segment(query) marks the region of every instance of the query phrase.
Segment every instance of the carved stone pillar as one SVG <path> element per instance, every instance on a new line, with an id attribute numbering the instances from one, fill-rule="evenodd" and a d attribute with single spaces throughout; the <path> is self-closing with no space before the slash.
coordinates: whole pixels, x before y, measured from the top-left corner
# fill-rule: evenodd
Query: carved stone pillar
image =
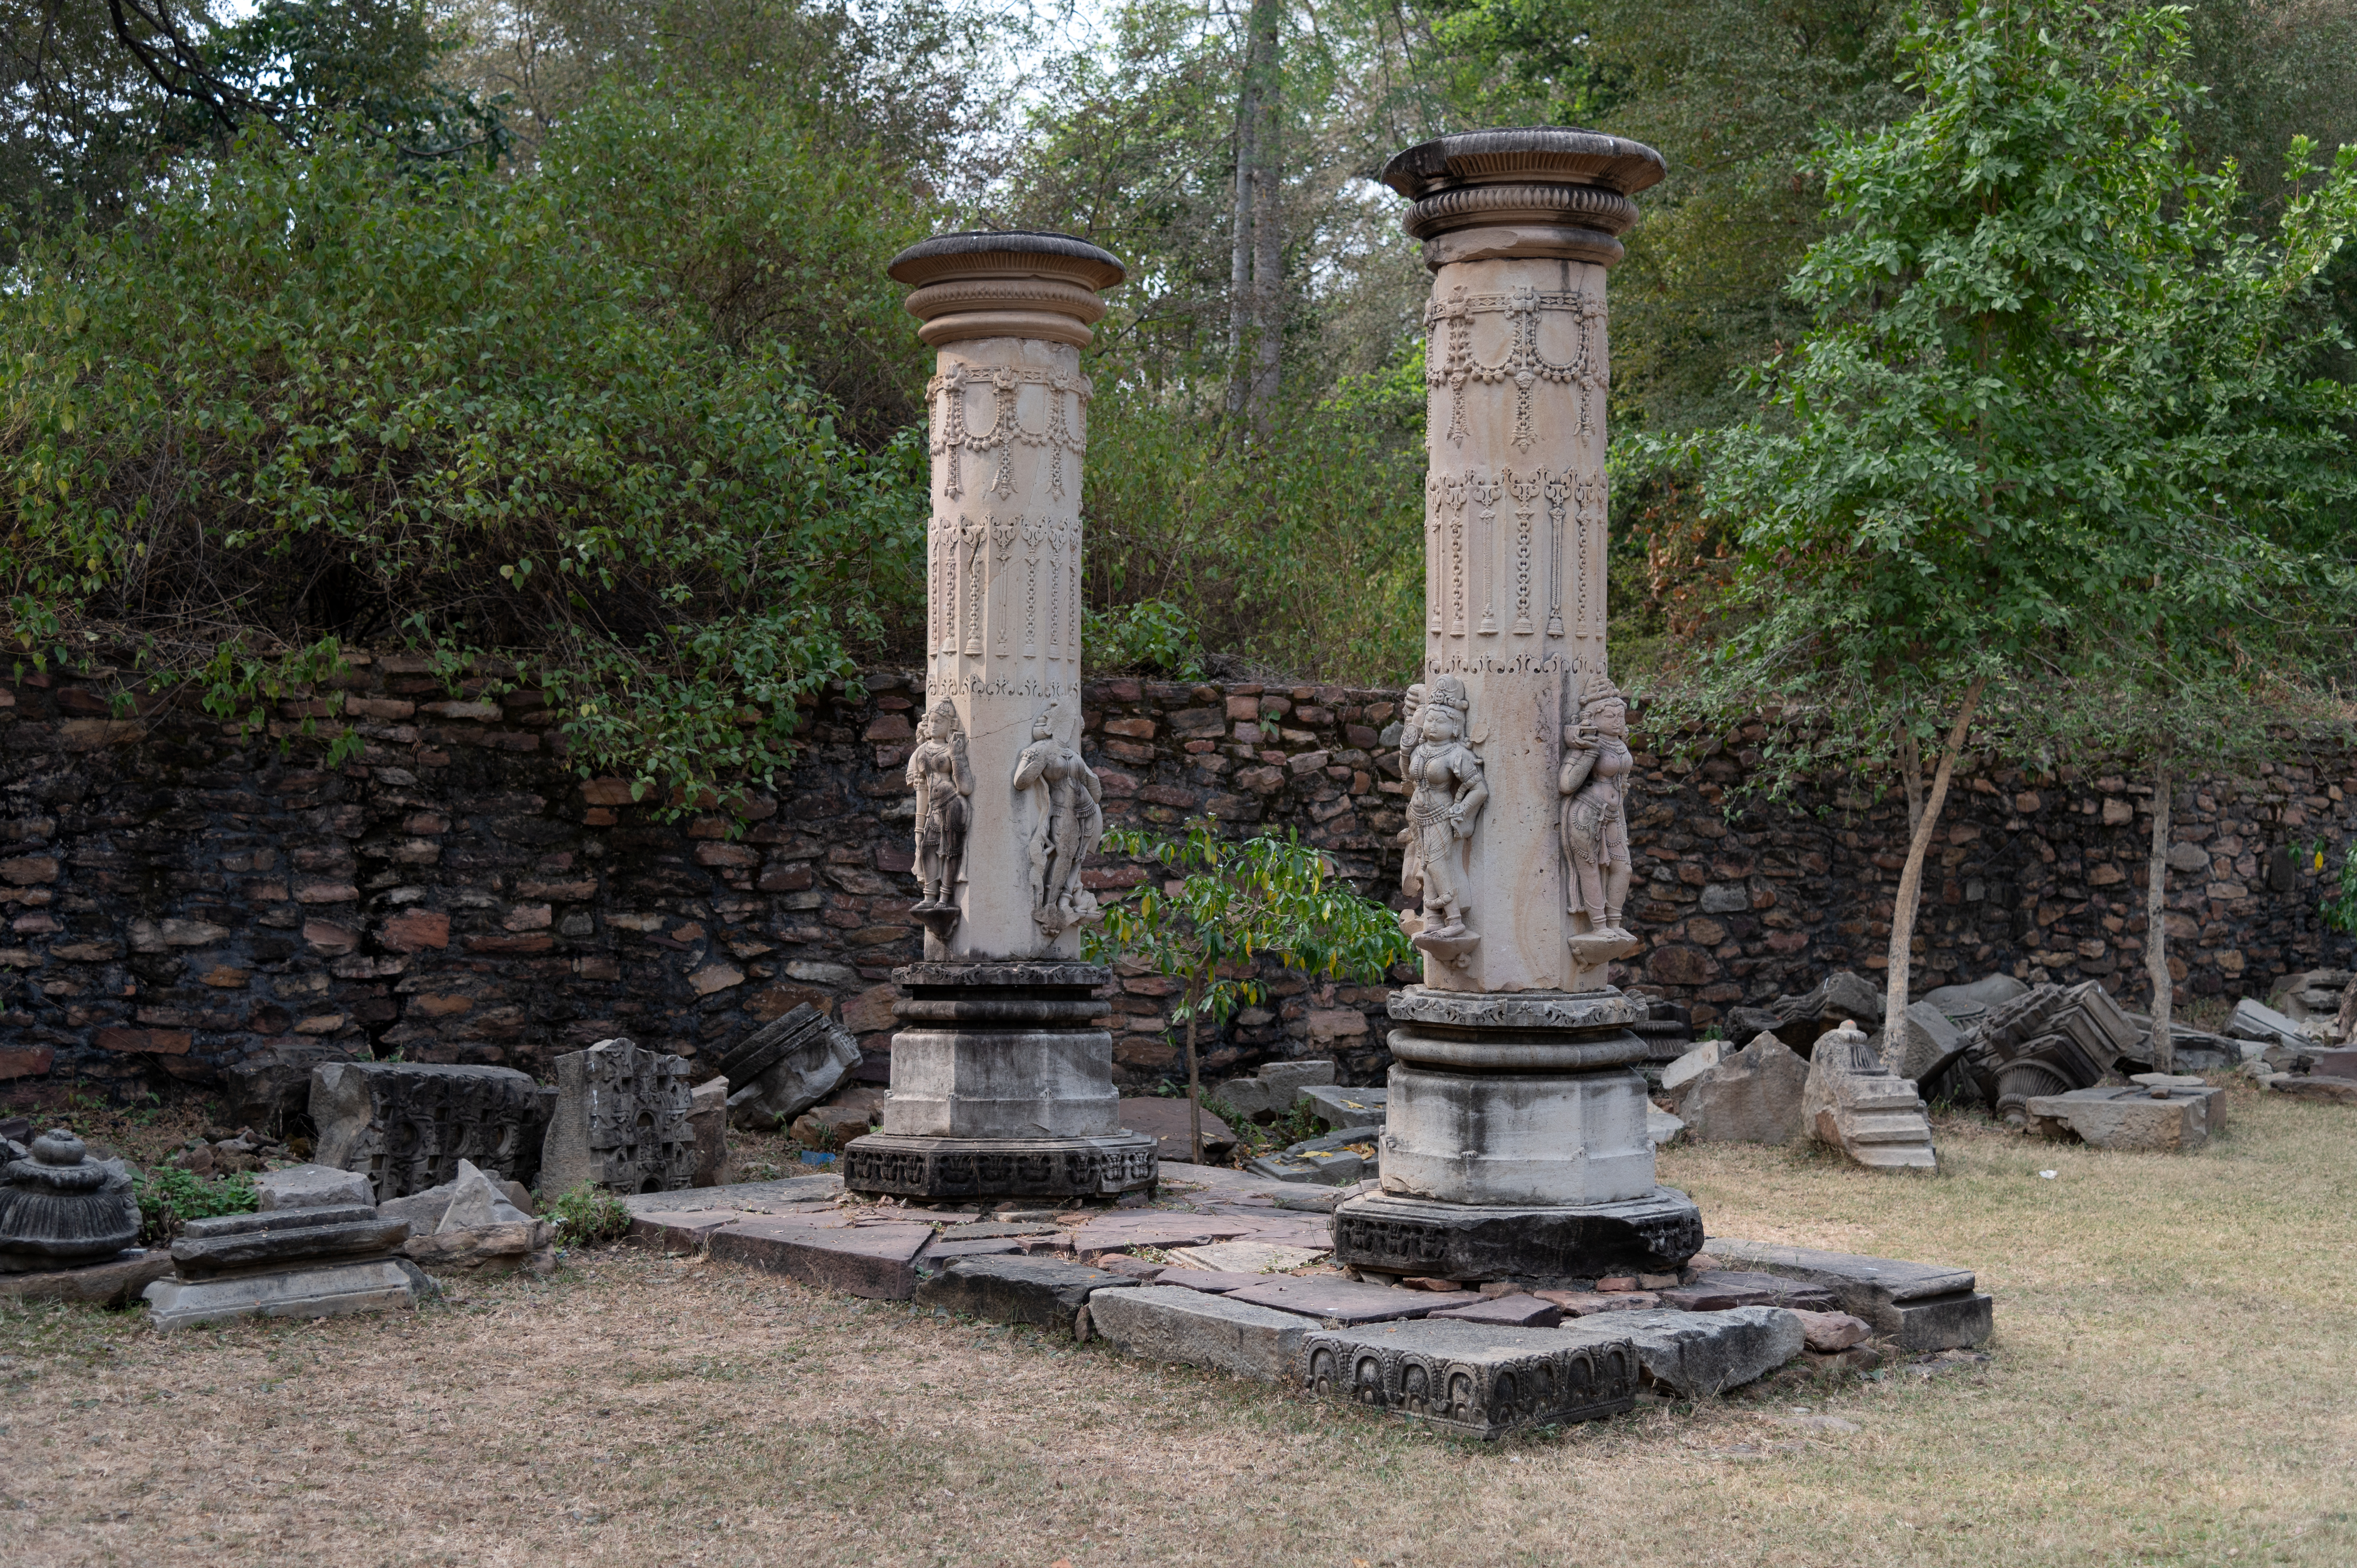
<path id="1" fill-rule="evenodd" d="M 1603 982 L 1609 961 L 1637 948 L 1620 923 L 1631 874 L 1621 797 L 1631 773 L 1624 706 L 1605 669 L 1607 274 L 1637 213 L 1631 196 L 1663 178 L 1664 161 L 1650 147 L 1587 131 L 1543 127 L 1458 134 L 1402 151 L 1383 178 L 1415 203 L 1405 220 L 1429 266 L 1426 658 L 1404 727 L 1403 770 L 1411 787 L 1405 883 L 1421 907 L 1402 918 L 1424 957 L 1424 982 L 1394 995 L 1388 1122 L 1380 1146 L 1382 1189 L 1336 1210 L 1337 1260 L 1371 1271 L 1468 1279 L 1571 1280 L 1680 1262 L 1702 1243 L 1701 1218 L 1683 1194 L 1656 1186 L 1639 1038 L 1625 1029 L 1643 1010 Z"/>
<path id="2" fill-rule="evenodd" d="M 914 289 L 906 305 L 939 357 L 927 391 L 933 471 L 928 542 L 927 698 L 908 773 L 916 799 L 917 920 L 926 929 L 924 961 L 895 972 L 902 994 L 883 1131 L 846 1145 L 845 1180 L 853 1190 L 934 1197 L 1114 1193 L 1154 1184 L 1154 1140 L 1119 1129 L 1109 1033 L 1092 1025 L 1107 972 L 1079 961 L 1080 929 L 1097 913 L 1079 872 L 1103 832 L 1098 780 L 1080 755 L 1082 464 L 1091 387 L 1079 359 L 1104 309 L 1097 292 L 1124 281 L 1122 263 L 1102 249 L 1061 233 L 945 234 L 903 251 L 888 272 Z"/>

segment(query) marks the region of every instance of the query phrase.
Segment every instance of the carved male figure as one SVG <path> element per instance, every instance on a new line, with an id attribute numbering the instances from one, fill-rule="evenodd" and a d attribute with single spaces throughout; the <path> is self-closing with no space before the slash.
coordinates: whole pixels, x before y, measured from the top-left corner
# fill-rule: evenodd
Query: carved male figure
<path id="1" fill-rule="evenodd" d="M 916 868 L 922 890 L 917 911 L 953 908 L 965 847 L 972 781 L 966 738 L 953 704 L 944 698 L 918 724 L 915 745 L 907 766 L 907 779 L 916 792 Z"/>
<path id="2" fill-rule="evenodd" d="M 1625 814 L 1625 783 L 1633 765 L 1627 745 L 1626 701 L 1608 677 L 1600 676 L 1581 699 L 1578 723 L 1565 731 L 1566 755 L 1557 784 L 1563 798 L 1559 836 L 1572 872 L 1570 910 L 1582 935 L 1626 936 L 1621 917 L 1632 874 Z"/>
<path id="3" fill-rule="evenodd" d="M 1035 718 L 1031 743 L 1019 754 L 1012 782 L 1017 792 L 1034 791 L 1034 823 L 1028 847 L 1034 920 L 1050 940 L 1071 925 L 1090 919 L 1096 912 L 1094 898 L 1080 883 L 1080 869 L 1103 838 L 1102 787 L 1094 772 L 1079 754 L 1055 736 L 1053 703 Z"/>
<path id="4" fill-rule="evenodd" d="M 1449 938 L 1467 934 L 1458 843 L 1470 837 L 1489 794 L 1480 757 L 1465 739 L 1470 701 L 1463 682 L 1453 676 L 1442 676 L 1430 688 L 1415 717 L 1417 739 L 1408 759 L 1407 777 L 1413 789 L 1408 808 L 1411 854 L 1421 890 L 1425 938 Z"/>

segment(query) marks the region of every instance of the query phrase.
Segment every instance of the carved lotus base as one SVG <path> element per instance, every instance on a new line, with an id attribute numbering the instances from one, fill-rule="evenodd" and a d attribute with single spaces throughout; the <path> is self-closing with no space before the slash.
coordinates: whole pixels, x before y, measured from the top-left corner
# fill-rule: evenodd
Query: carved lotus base
<path id="1" fill-rule="evenodd" d="M 1156 1140 L 1144 1134 L 1123 1132 L 1108 1136 L 1026 1139 L 971 1139 L 877 1133 L 852 1141 L 843 1150 L 844 1182 L 853 1191 L 931 1199 L 1024 1197 L 1065 1197 L 1115 1195 L 1131 1190 L 1152 1190 L 1157 1178 Z"/>
<path id="2" fill-rule="evenodd" d="M 1421 931 L 1412 937 L 1412 944 L 1433 960 L 1462 969 L 1469 965 L 1470 955 L 1481 940 L 1479 933 L 1460 928 L 1453 933 Z"/>
<path id="3" fill-rule="evenodd" d="M 1455 1322 L 1411 1322 L 1308 1332 L 1304 1337 L 1299 1363 L 1303 1387 L 1319 1398 L 1385 1411 L 1484 1440 L 1518 1429 L 1589 1420 L 1631 1410 L 1639 1381 L 1639 1357 L 1627 1340 L 1578 1343 L 1555 1329 L 1518 1329 Z"/>
<path id="4" fill-rule="evenodd" d="M 1587 1206 L 1512 1208 L 1450 1204 L 1378 1193 L 1347 1200 L 1334 1211 L 1335 1263 L 1391 1273 L 1448 1279 L 1467 1283 L 1511 1279 L 1541 1288 L 1586 1287 L 1599 1278 L 1620 1273 L 1674 1272 L 1703 1247 L 1704 1227 L 1697 1207 L 1681 1191 L 1658 1186 L 1642 1197 Z"/>

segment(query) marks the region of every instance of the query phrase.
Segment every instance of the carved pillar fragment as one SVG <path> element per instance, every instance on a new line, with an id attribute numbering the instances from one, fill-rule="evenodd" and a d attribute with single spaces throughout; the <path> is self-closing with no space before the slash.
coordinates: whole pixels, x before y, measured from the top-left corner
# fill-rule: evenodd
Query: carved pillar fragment
<path id="1" fill-rule="evenodd" d="M 1094 1026 L 1105 971 L 1079 961 L 1081 929 L 1097 912 L 1079 873 L 1103 830 L 1098 780 L 1081 755 L 1082 465 L 1092 389 L 1080 358 L 1105 308 L 1098 295 L 1125 275 L 1114 256 L 1072 236 L 1032 231 L 945 234 L 905 250 L 889 267 L 938 361 L 926 391 L 932 468 L 926 703 L 907 771 L 916 807 L 917 921 L 926 929 L 924 961 L 895 972 L 901 996 L 883 1131 L 846 1145 L 844 1179 L 851 1189 L 930 1198 L 1111 1194 L 1154 1183 L 1154 1141 L 1119 1129 L 1109 1033 Z"/>
<path id="2" fill-rule="evenodd" d="M 1394 994 L 1388 1121 L 1381 1143 L 1381 1188 L 1336 1209 L 1337 1260 L 1375 1273 L 1558 1282 L 1677 1263 L 1701 1245 L 1700 1216 L 1684 1196 L 1656 1185 L 1636 1023 L 1644 1007 L 1604 983 L 1610 961 L 1635 948 L 1620 923 L 1628 886 L 1626 711 L 1605 670 L 1606 276 L 1637 213 L 1631 196 L 1663 178 L 1664 161 L 1650 147 L 1583 130 L 1538 127 L 1448 135 L 1396 155 L 1383 178 L 1413 203 L 1405 220 L 1434 275 L 1427 310 L 1427 598 L 1424 670 L 1403 725 L 1403 772 L 1410 786 L 1405 881 L 1421 906 L 1402 918 L 1424 957 L 1424 983 Z"/>

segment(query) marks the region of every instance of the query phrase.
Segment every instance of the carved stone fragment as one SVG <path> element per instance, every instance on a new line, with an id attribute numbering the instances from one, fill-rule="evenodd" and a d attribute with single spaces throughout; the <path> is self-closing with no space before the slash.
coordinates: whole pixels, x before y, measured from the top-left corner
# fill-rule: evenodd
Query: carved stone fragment
<path id="1" fill-rule="evenodd" d="M 318 1132 L 316 1163 L 366 1175 L 380 1203 L 454 1181 L 460 1160 L 528 1185 L 538 1175 L 542 1139 L 555 1097 L 522 1072 L 507 1068 L 379 1062 L 324 1063 L 313 1074 L 309 1112 Z"/>
<path id="2" fill-rule="evenodd" d="M 32 1139 L 28 1149 L 0 1144 L 0 1153 L 16 1152 L 0 1169 L 0 1273 L 34 1273 L 108 1262 L 137 1239 L 141 1218 L 129 1176 L 118 1162 L 102 1162 L 90 1158 L 82 1141 L 63 1127 Z"/>
<path id="3" fill-rule="evenodd" d="M 1635 1349 L 1624 1339 L 1593 1337 L 1583 1340 L 1556 1329 L 1512 1327 L 1430 1320 L 1306 1332 L 1298 1353 L 1302 1387 L 1318 1398 L 1362 1405 L 1486 1440 L 1523 1428 L 1563 1423 L 1620 1413 L 1633 1406 L 1641 1369 Z"/>
<path id="4" fill-rule="evenodd" d="M 545 1135 L 541 1171 L 544 1192 L 563 1193 L 585 1182 L 613 1192 L 636 1193 L 676 1190 L 692 1185 L 696 1157 L 687 1062 L 680 1057 L 644 1050 L 627 1038 L 615 1038 L 556 1058 L 557 1104 Z"/>
<path id="5" fill-rule="evenodd" d="M 1846 1023 L 1817 1039 L 1803 1096 L 1803 1115 L 1808 1129 L 1819 1141 L 1840 1148 L 1860 1165 L 1878 1169 L 1937 1169 L 1927 1113 L 1915 1084 L 1887 1069 L 1863 1031 Z"/>
<path id="6" fill-rule="evenodd" d="M 807 1003 L 793 1009 L 745 1038 L 719 1059 L 720 1075 L 737 1087 L 726 1098 L 730 1123 L 755 1131 L 773 1131 L 834 1094 L 854 1075 L 861 1058 L 856 1038 Z"/>

